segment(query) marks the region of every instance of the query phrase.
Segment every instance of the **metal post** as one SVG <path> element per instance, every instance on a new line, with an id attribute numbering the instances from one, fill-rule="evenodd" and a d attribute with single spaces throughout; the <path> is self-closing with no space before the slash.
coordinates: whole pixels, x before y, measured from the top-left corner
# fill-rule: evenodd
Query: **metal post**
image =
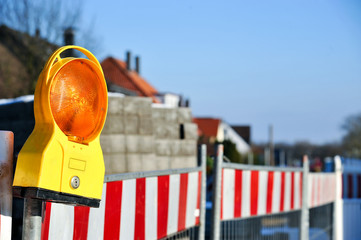
<path id="1" fill-rule="evenodd" d="M 333 211 L 333 239 L 336 240 L 343 240 L 343 209 L 342 188 L 342 169 L 341 158 L 337 155 L 334 160 L 335 162 L 335 171 L 336 183 L 335 190 L 336 188 L 335 195 L 336 193 Z"/>
<path id="2" fill-rule="evenodd" d="M 42 201 L 37 199 L 33 199 L 28 198 L 24 199 L 24 207 L 23 224 L 22 239 L 25 240 L 40 240 L 41 236 L 42 217 L 41 212 L 42 214 Z"/>
<path id="3" fill-rule="evenodd" d="M 309 238 L 309 212 L 308 205 L 309 207 L 308 200 L 308 182 L 309 164 L 308 157 L 305 155 L 303 158 L 303 167 L 302 188 L 302 205 L 301 214 L 300 239 L 303 240 L 308 240 Z"/>
<path id="4" fill-rule="evenodd" d="M 203 144 L 200 146 L 199 153 L 200 154 L 199 158 L 201 162 L 202 171 L 201 188 L 200 210 L 200 222 L 198 238 L 200 240 L 204 240 L 205 238 L 205 228 L 206 220 L 205 222 L 206 206 L 206 158 L 206 146 L 207 145 Z"/>
<path id="5" fill-rule="evenodd" d="M 253 153 L 251 150 L 248 154 L 248 162 L 247 163 L 251 165 L 255 164 L 254 163 L 254 159 L 252 158 L 254 158 Z"/>
<path id="6" fill-rule="evenodd" d="M 274 158 L 274 151 L 273 134 L 273 127 L 272 123 L 269 127 L 269 152 L 270 150 L 269 157 L 269 165 L 273 166 L 275 165 Z"/>
<path id="7" fill-rule="evenodd" d="M 264 165 L 269 166 L 270 164 L 270 151 L 268 147 L 267 146 L 264 150 Z"/>
<path id="8" fill-rule="evenodd" d="M 12 132 L 8 131 L 0 131 L 0 239 L 11 239 L 12 223 L 12 196 L 13 162 L 13 156 L 14 136 Z"/>
<path id="9" fill-rule="evenodd" d="M 215 160 L 214 159 L 213 174 L 213 194 L 212 199 L 213 207 L 212 205 L 211 234 L 211 239 L 214 240 L 219 240 L 220 238 L 220 217 L 221 189 L 222 170 L 223 152 L 223 145 L 218 145 L 217 148 L 217 156 Z"/>

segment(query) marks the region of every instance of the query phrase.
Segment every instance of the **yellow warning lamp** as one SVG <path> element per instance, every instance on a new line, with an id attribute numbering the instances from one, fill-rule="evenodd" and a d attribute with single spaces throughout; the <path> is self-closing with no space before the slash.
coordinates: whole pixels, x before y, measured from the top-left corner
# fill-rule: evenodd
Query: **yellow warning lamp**
<path id="1" fill-rule="evenodd" d="M 32 133 L 19 153 L 16 168 L 13 185 L 14 195 L 17 196 L 65 203 L 98 207 L 101 199 L 104 176 L 104 161 L 99 139 L 106 117 L 108 101 L 106 85 L 101 67 L 96 58 L 86 49 L 75 46 L 65 46 L 54 52 L 47 62 L 38 79 L 34 96 L 34 104 L 35 126 Z M 60 54 L 68 49 L 75 49 L 83 53 L 89 59 L 81 58 L 61 58 Z"/>

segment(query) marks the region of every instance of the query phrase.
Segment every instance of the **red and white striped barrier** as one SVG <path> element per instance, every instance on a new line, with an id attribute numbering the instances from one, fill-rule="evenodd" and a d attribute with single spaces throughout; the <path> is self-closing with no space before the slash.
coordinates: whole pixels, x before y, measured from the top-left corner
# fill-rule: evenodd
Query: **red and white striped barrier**
<path id="1" fill-rule="evenodd" d="M 286 212 L 292 210 L 297 210 L 301 208 L 302 202 L 302 172 L 260 171 L 230 169 L 226 168 L 222 170 L 221 211 L 221 220 L 226 220 L 236 218 L 243 218 L 251 216 L 257 216 L 276 213 Z"/>
<path id="2" fill-rule="evenodd" d="M 43 222 L 41 239 L 124 239 L 128 240 L 133 239 L 159 239 L 197 225 L 199 224 L 200 202 L 201 182 L 202 172 L 194 172 L 124 180 L 104 183 L 102 199 L 99 208 L 79 207 L 74 207 L 66 205 L 47 202 L 46 204 L 45 217 Z"/>
<path id="3" fill-rule="evenodd" d="M 311 208 L 330 203 L 336 200 L 336 174 L 334 173 L 309 173 L 308 178 L 308 198 L 309 208 Z"/>

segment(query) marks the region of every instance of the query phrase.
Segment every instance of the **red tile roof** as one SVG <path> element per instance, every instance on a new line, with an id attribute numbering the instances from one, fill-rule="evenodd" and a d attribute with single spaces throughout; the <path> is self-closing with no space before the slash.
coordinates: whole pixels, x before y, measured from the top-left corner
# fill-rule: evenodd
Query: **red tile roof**
<path id="1" fill-rule="evenodd" d="M 210 118 L 195 118 L 194 117 L 193 122 L 197 124 L 200 131 L 198 134 L 203 135 L 207 137 L 217 137 L 218 129 L 221 122 L 221 120 L 220 119 Z"/>
<path id="2" fill-rule="evenodd" d="M 153 87 L 135 71 L 127 71 L 127 67 L 125 62 L 118 59 L 111 57 L 107 57 L 101 64 L 104 74 L 106 80 L 116 85 L 134 92 L 139 96 L 150 97 L 153 99 L 153 102 L 159 102 L 154 96 L 159 92 Z"/>

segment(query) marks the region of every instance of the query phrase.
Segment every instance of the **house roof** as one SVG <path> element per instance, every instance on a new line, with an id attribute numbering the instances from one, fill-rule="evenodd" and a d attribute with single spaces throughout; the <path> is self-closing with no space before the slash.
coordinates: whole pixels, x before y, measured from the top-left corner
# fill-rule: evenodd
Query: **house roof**
<path id="1" fill-rule="evenodd" d="M 127 70 L 127 67 L 125 62 L 118 59 L 112 57 L 108 57 L 101 63 L 106 81 L 109 83 L 114 84 L 121 87 L 136 93 L 139 96 L 149 97 L 153 99 L 153 102 L 159 103 L 156 97 L 158 91 L 136 72 Z"/>
<path id="2" fill-rule="evenodd" d="M 194 118 L 193 121 L 195 123 L 198 125 L 198 129 L 200 130 L 199 134 L 200 136 L 203 135 L 207 137 L 217 137 L 218 129 L 221 122 L 221 120 L 220 119 L 212 118 Z"/>
<path id="3" fill-rule="evenodd" d="M 231 126 L 248 144 L 251 144 L 251 130 L 250 126 L 233 126 L 235 125 Z"/>

